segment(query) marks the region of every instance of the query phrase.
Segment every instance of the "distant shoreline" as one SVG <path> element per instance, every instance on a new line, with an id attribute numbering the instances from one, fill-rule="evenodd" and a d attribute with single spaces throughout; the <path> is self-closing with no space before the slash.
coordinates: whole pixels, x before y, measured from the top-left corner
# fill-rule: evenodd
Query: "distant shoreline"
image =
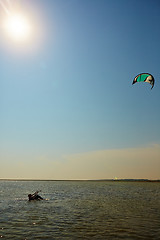
<path id="1" fill-rule="evenodd" d="M 101 182 L 104 181 L 108 182 L 106 181 L 111 182 L 160 182 L 160 180 L 159 179 L 155 180 L 145 179 L 96 179 L 94 180 L 90 179 L 92 180 L 88 179 L 88 180 L 86 179 L 82 180 L 84 179 L 79 180 L 78 178 L 77 180 L 75 179 L 68 180 L 62 179 L 63 180 L 42 179 L 13 179 L 15 178 L 11 179 L 7 179 L 3 178 L 5 179 L 0 179 L 0 181 L 71 181 L 69 182 L 74 181 L 90 181 L 95 182 L 93 181 L 99 182 L 97 181 Z"/>

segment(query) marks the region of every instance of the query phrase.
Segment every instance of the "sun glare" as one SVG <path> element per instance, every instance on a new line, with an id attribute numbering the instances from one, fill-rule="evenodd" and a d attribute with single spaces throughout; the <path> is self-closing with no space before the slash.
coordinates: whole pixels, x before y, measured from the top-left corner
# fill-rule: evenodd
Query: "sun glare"
<path id="1" fill-rule="evenodd" d="M 9 16 L 5 23 L 5 29 L 10 37 L 14 39 L 15 40 L 20 41 L 25 40 L 29 37 L 30 33 L 30 27 L 29 23 L 25 17 L 21 15 L 17 14 L 18 15 L 13 15 Z"/>

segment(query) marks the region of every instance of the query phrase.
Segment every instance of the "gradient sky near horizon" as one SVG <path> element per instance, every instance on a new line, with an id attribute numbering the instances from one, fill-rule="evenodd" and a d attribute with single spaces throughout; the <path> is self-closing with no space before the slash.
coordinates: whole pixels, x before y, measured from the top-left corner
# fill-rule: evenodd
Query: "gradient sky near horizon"
<path id="1" fill-rule="evenodd" d="M 3 30 L 2 23 L 6 14 L 2 5 L 0 5 L 0 104 L 0 178 L 55 179 L 86 179 L 137 178 L 160 179 L 160 64 L 160 1 L 156 0 L 31 0 L 17 0 L 13 1 L 0 0 L 9 10 L 16 8 L 29 18 L 32 28 L 31 38 L 27 41 L 17 43 L 7 36 Z M 142 72 L 150 72 L 155 78 L 155 87 L 151 90 L 149 83 L 138 83 L 132 86 L 133 77 Z"/>

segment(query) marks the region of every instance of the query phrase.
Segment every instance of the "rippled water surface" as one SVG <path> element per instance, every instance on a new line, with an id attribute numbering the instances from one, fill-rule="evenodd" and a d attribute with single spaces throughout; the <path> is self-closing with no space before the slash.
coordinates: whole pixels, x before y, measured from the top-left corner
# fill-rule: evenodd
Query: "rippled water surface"
<path id="1" fill-rule="evenodd" d="M 160 183 L 152 182 L 122 182 L 116 181 L 112 182 L 106 181 L 0 181 L 0 238 L 17 240 L 48 239 L 110 239 L 160 239 Z M 28 194 L 38 189 L 42 189 L 41 196 L 47 200 L 29 202 L 27 198 Z"/>

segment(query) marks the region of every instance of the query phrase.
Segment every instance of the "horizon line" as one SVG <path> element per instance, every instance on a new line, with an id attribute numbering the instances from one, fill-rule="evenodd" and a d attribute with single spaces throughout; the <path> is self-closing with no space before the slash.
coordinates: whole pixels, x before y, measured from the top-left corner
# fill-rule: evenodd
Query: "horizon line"
<path id="1" fill-rule="evenodd" d="M 0 181 L 115 181 L 113 182 L 120 181 L 131 181 L 135 182 L 133 181 L 139 182 L 137 181 L 141 182 L 139 181 L 143 182 L 141 181 L 146 182 L 160 182 L 160 179 L 142 179 L 144 178 L 140 179 L 141 178 L 135 179 L 137 178 L 133 179 L 127 179 L 129 178 L 124 179 L 126 178 L 122 179 L 124 178 L 120 179 L 122 178 L 118 179 L 31 179 L 15 178 L 0 178 Z"/>

